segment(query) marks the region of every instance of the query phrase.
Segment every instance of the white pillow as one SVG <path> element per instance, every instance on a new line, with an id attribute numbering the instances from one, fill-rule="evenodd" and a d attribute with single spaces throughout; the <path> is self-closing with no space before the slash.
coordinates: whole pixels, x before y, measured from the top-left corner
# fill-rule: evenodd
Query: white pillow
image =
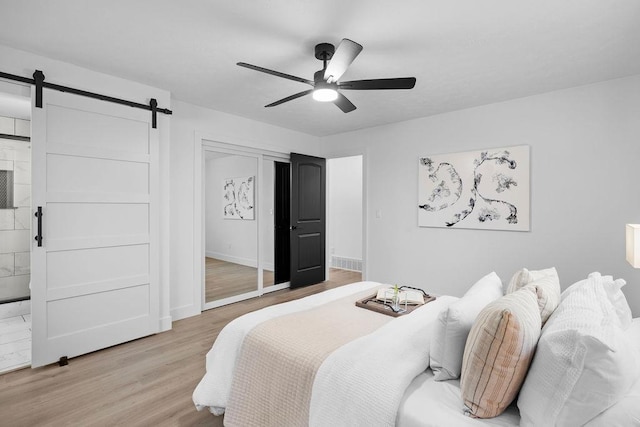
<path id="1" fill-rule="evenodd" d="M 594 272 L 588 277 L 595 276 L 599 276 L 600 277 L 599 281 L 605 292 L 607 298 L 612 305 L 618 318 L 620 321 L 620 326 L 624 331 L 630 327 L 632 320 L 632 313 L 625 296 L 621 289 L 627 282 L 623 279 L 613 280 L 613 276 L 601 276 L 599 272 Z M 563 298 L 570 293 L 577 287 L 580 287 L 583 281 L 580 281 L 565 290 L 562 295 Z"/>
<path id="2" fill-rule="evenodd" d="M 518 398 L 522 426 L 582 426 L 621 399 L 628 391 L 640 372 L 640 352 L 626 337 L 615 309 L 607 297 L 604 284 L 609 280 L 593 272 L 589 278 L 575 284 L 564 293 L 561 301 L 543 329 L 533 361 Z"/>
<path id="3" fill-rule="evenodd" d="M 515 273 L 514 274 L 508 284 L 505 294 L 508 294 L 514 292 L 519 289 L 534 281 L 542 278 L 548 276 L 558 276 L 555 267 L 550 267 L 550 268 L 539 270 L 530 270 L 523 268 Z"/>
<path id="4" fill-rule="evenodd" d="M 503 296 L 502 283 L 496 272 L 492 272 L 479 280 L 458 300 L 441 312 L 435 325 L 431 340 L 430 365 L 434 373 L 434 379 L 440 381 L 460 378 L 462 361 L 467 336 L 477 316 L 484 307 L 491 302 Z"/>
<path id="5" fill-rule="evenodd" d="M 622 279 L 617 279 L 606 284 L 605 289 L 610 302 L 612 303 L 621 323 L 621 327 L 625 330 L 631 326 L 632 322 L 632 315 L 630 307 L 623 292 L 622 292 L 621 288 L 626 285 L 626 281 Z"/>
<path id="6" fill-rule="evenodd" d="M 640 425 L 640 405 L 637 403 L 640 402 L 640 375 L 629 391 L 622 399 L 612 406 L 587 423 L 584 427 L 598 427 L 627 426 Z M 640 352 L 640 318 L 637 318 L 625 332 L 626 339 L 638 346 Z"/>
<path id="7" fill-rule="evenodd" d="M 561 289 L 556 268 L 552 267 L 547 269 L 535 271 L 531 271 L 524 268 L 518 271 L 514 274 L 507 287 L 506 294 L 509 294 L 526 286 L 531 286 L 535 287 L 543 326 L 560 302 Z"/>

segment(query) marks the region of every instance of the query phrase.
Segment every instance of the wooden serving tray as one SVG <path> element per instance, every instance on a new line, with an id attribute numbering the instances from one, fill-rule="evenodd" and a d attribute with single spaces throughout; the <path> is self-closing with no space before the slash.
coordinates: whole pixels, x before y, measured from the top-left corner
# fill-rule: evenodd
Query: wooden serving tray
<path id="1" fill-rule="evenodd" d="M 436 299 L 436 296 L 426 295 L 424 304 L 407 305 L 406 311 L 400 312 L 395 312 L 387 305 L 376 299 L 377 293 L 357 301 L 356 301 L 355 305 L 359 307 L 394 317 L 397 317 L 409 314 L 416 309 Z M 401 304 L 401 308 L 404 308 L 404 304 Z"/>

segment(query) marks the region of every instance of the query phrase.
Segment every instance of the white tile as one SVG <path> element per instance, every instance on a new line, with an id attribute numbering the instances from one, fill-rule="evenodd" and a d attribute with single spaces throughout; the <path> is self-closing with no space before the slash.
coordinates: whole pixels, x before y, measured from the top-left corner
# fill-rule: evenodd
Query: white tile
<path id="1" fill-rule="evenodd" d="M 31 185 L 27 184 L 14 184 L 14 206 L 19 207 L 30 207 L 31 203 Z"/>
<path id="2" fill-rule="evenodd" d="M 11 354 L 1 358 L 0 361 L 0 373 L 5 373 L 22 368 L 29 367 L 31 364 L 30 350 Z"/>
<path id="3" fill-rule="evenodd" d="M 0 230 L 12 230 L 16 227 L 14 225 L 15 223 L 15 209 L 0 209 Z"/>
<path id="4" fill-rule="evenodd" d="M 15 220 L 14 225 L 15 229 L 23 229 L 30 230 L 32 221 L 31 209 L 27 207 L 21 207 L 14 210 Z"/>
<path id="5" fill-rule="evenodd" d="M 4 139 L 0 137 L 0 149 L 17 150 L 24 150 L 31 145 L 29 141 L 24 141 L 8 139 Z M 15 160 L 15 156 L 8 159 L 11 160 Z"/>
<path id="6" fill-rule="evenodd" d="M 0 344 L 0 355 L 9 354 L 31 349 L 31 340 L 29 337 L 28 339 L 24 339 L 16 341 L 3 344 Z"/>
<path id="7" fill-rule="evenodd" d="M 27 252 L 31 250 L 31 242 L 32 238 L 29 230 L 2 230 L 0 233 L 0 253 L 19 252 Z"/>
<path id="8" fill-rule="evenodd" d="M 30 325 L 25 323 L 26 326 L 24 328 L 11 332 L 3 332 L 0 336 L 0 345 L 19 341 L 27 339 L 31 339 L 31 334 Z"/>
<path id="9" fill-rule="evenodd" d="M 0 117 L 0 133 L 2 134 L 11 135 L 15 135 L 15 120 L 12 118 L 1 116 Z"/>
<path id="10" fill-rule="evenodd" d="M 7 170 L 11 171 L 14 170 L 14 162 L 10 160 L 4 160 L 0 159 L 0 170 Z"/>
<path id="11" fill-rule="evenodd" d="M 29 315 L 31 306 L 30 300 L 25 300 L 21 301 L 16 301 L 16 302 L 0 304 L 0 320 L 13 317 L 20 316 Z"/>
<path id="12" fill-rule="evenodd" d="M 14 260 L 15 258 L 13 253 L 6 253 L 4 254 L 0 254 L 0 277 L 6 277 L 14 275 L 15 267 L 14 269 L 15 262 Z"/>
<path id="13" fill-rule="evenodd" d="M 19 119 L 15 119 L 15 135 L 17 136 L 30 137 L 30 122 L 29 120 Z"/>
<path id="14" fill-rule="evenodd" d="M 0 301 L 28 297 L 30 293 L 29 285 L 30 281 L 30 275 L 24 275 L 20 276 L 0 277 Z"/>
<path id="15" fill-rule="evenodd" d="M 28 334 L 21 338 L 14 338 L 21 334 L 25 334 L 27 332 L 31 332 L 31 324 L 24 321 L 20 315 L 19 317 L 22 322 L 9 325 L 4 325 L 0 330 L 0 344 L 8 344 L 8 343 L 22 340 L 25 337 L 29 338 L 32 335 Z M 8 338 L 3 338 L 6 337 L 15 337 L 10 339 Z"/>
<path id="16" fill-rule="evenodd" d="M 24 327 L 25 323 L 23 316 L 15 316 L 13 317 L 4 319 L 0 319 L 0 333 L 13 332 L 20 329 Z"/>
<path id="17" fill-rule="evenodd" d="M 14 271 L 14 275 L 23 275 L 30 274 L 30 252 L 17 252 L 15 254 Z"/>
<path id="18" fill-rule="evenodd" d="M 26 334 L 24 338 L 13 341 L 14 342 L 0 344 L 0 372 L 7 372 L 16 369 L 29 366 L 31 361 L 31 334 L 29 331 L 27 336 Z"/>
<path id="19" fill-rule="evenodd" d="M 14 160 L 19 161 L 31 162 L 31 152 L 30 148 L 31 148 L 30 142 L 19 141 L 19 145 L 14 151 Z"/>
<path id="20" fill-rule="evenodd" d="M 15 161 L 13 171 L 14 169 L 14 184 L 31 184 L 31 169 L 30 162 L 26 161 Z"/>

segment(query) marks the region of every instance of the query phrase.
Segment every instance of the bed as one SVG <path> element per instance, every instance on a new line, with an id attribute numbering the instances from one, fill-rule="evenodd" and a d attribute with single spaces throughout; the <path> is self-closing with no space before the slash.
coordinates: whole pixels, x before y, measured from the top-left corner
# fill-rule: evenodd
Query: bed
<path id="1" fill-rule="evenodd" d="M 440 314 L 461 298 L 442 295 L 408 315 L 395 318 L 356 307 L 355 302 L 386 285 L 374 282 L 359 282 L 293 301 L 265 308 L 242 316 L 229 323 L 221 332 L 206 357 L 206 373 L 192 395 L 197 410 L 208 410 L 216 415 L 225 414 L 225 426 L 279 426 L 298 425 L 321 426 L 392 426 L 407 427 L 452 425 L 461 426 L 520 426 L 521 418 L 515 399 L 499 416 L 486 419 L 473 418 L 464 414 L 459 380 L 436 381 L 430 365 L 432 337 Z M 629 417 L 635 399 L 640 396 L 640 380 L 634 386 L 614 409 L 618 417 Z M 640 319 L 634 319 L 629 339 L 640 344 Z M 609 419 L 600 424 L 597 416 L 589 425 L 608 425 Z"/>

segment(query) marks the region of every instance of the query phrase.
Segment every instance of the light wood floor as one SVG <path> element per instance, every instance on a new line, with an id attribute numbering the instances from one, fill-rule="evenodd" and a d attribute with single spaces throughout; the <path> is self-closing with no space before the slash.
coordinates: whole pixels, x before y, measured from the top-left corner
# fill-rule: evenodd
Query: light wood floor
<path id="1" fill-rule="evenodd" d="M 200 315 L 174 322 L 172 330 L 72 359 L 65 368 L 55 365 L 34 369 L 25 369 L 0 375 L 0 425 L 14 426 L 222 426 L 222 420 L 205 411 L 197 413 L 191 399 L 192 391 L 205 373 L 205 356 L 221 329 L 231 320 L 243 314 L 271 305 L 299 298 L 360 280 L 360 273 L 332 269 L 329 281 L 299 289 L 278 291 L 264 296 L 207 311 Z"/>
<path id="2" fill-rule="evenodd" d="M 250 267 L 213 258 L 205 257 L 205 300 L 208 302 L 241 294 L 257 290 L 258 274 L 256 268 Z M 274 272 L 263 269 L 263 287 L 267 287 L 274 284 Z"/>

